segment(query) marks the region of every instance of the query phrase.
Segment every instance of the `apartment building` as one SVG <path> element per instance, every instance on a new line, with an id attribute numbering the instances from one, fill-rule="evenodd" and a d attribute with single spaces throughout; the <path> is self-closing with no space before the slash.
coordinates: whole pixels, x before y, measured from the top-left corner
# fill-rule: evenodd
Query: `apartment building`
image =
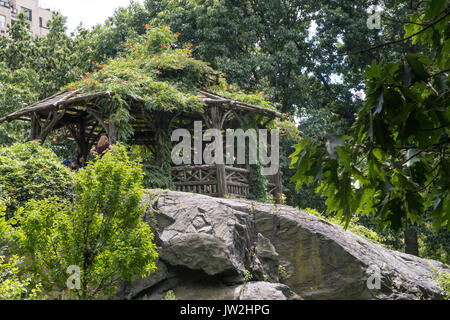
<path id="1" fill-rule="evenodd" d="M 31 34 L 42 36 L 48 34 L 47 22 L 52 18 L 52 12 L 48 9 L 39 8 L 39 0 L 0 0 L 0 33 L 5 33 L 8 25 L 13 25 L 17 19 L 18 12 L 26 12 L 28 22 L 30 27 L 29 29 Z"/>

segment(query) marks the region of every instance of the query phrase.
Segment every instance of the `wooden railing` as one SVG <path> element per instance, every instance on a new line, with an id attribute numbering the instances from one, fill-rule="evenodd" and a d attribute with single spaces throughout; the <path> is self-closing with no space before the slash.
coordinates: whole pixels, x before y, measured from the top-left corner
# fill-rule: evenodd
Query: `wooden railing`
<path id="1" fill-rule="evenodd" d="M 172 173 L 173 181 L 177 191 L 191 192 L 215 196 L 220 196 L 219 191 L 217 177 L 217 167 L 214 165 L 197 165 L 195 166 L 184 166 L 172 167 Z M 243 197 L 247 197 L 249 193 L 249 175 L 250 171 L 247 169 L 228 166 L 225 166 L 226 186 L 227 194 Z"/>
<path id="2" fill-rule="evenodd" d="M 243 197 L 247 197 L 250 191 L 249 182 L 249 177 L 250 171 L 249 169 L 227 166 L 225 167 L 226 177 L 227 194 Z"/>
<path id="3" fill-rule="evenodd" d="M 172 167 L 172 175 L 173 181 L 177 191 L 190 192 L 198 193 L 203 194 L 214 196 L 218 195 L 217 181 L 216 176 L 216 166 L 212 165 L 198 165 L 196 166 L 182 166 Z"/>
<path id="4" fill-rule="evenodd" d="M 220 191 L 218 179 L 217 178 L 219 168 L 215 165 L 195 165 L 193 166 L 180 166 L 172 167 L 172 178 L 177 191 L 198 193 L 213 196 L 225 196 Z M 227 195 L 246 198 L 250 192 L 249 177 L 250 169 L 229 166 L 225 166 L 225 181 L 222 190 L 226 190 Z M 268 185 L 268 192 L 276 199 L 277 195 L 281 189 L 281 175 L 271 176 Z"/>

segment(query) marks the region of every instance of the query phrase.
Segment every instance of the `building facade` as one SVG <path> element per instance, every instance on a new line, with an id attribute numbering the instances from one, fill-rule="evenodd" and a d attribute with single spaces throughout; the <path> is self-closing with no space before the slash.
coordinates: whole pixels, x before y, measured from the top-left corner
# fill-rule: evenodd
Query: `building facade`
<path id="1" fill-rule="evenodd" d="M 52 16 L 52 12 L 48 9 L 44 9 L 39 6 L 39 0 L 0 0 L 0 33 L 6 33 L 7 27 L 8 25 L 12 26 L 17 19 L 19 12 L 26 12 L 30 33 L 40 36 L 45 36 L 48 32 L 47 24 Z"/>

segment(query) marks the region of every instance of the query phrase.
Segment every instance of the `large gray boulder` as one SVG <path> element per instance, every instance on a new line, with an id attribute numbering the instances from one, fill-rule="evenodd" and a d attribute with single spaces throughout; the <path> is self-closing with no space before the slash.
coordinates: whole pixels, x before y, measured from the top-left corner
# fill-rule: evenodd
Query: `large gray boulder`
<path id="1" fill-rule="evenodd" d="M 301 297 L 305 299 L 399 299 L 440 298 L 440 288 L 432 277 L 433 267 L 450 273 L 448 266 L 436 261 L 422 259 L 414 256 L 386 249 L 331 223 L 288 206 L 267 204 L 242 200 L 214 198 L 196 194 L 157 190 L 152 190 L 146 199 L 152 209 L 145 219 L 154 227 L 158 247 L 160 268 L 147 279 L 136 279 L 134 283 L 124 285 L 119 292 L 119 298 L 128 297 L 154 299 L 163 299 L 168 290 L 172 290 L 179 299 L 295 299 Z"/>
<path id="2" fill-rule="evenodd" d="M 288 286 L 278 283 L 272 283 L 260 281 L 255 282 L 250 282 L 236 287 L 234 291 L 234 300 L 300 300 L 301 298 L 293 292 L 291 290 Z"/>

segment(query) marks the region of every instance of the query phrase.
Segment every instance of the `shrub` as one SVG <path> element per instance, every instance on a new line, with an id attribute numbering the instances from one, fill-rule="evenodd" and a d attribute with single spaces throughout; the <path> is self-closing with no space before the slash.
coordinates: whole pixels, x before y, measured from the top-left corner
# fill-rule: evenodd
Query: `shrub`
<path id="1" fill-rule="evenodd" d="M 69 276 L 67 272 L 69 266 L 79 267 L 79 286 L 72 291 L 74 298 L 89 299 L 113 294 L 121 280 L 132 281 L 136 275 L 147 276 L 155 269 L 154 261 L 157 257 L 156 248 L 152 241 L 153 235 L 148 224 L 140 220 L 147 210 L 143 200 L 142 169 L 136 162 L 129 160 L 125 147 L 119 145 L 92 164 L 75 174 L 74 183 L 74 203 L 55 198 L 38 201 L 33 200 L 15 213 L 14 218 L 18 223 L 7 238 L 18 247 L 17 253 L 27 258 L 30 270 L 40 278 L 45 290 L 51 293 L 54 298 L 61 298 L 65 293 Z"/>
<path id="2" fill-rule="evenodd" d="M 8 147 L 0 147 L 0 198 L 6 206 L 7 214 L 10 215 L 29 200 L 34 199 L 39 200 L 51 197 L 56 197 L 65 198 L 71 195 L 72 176 L 70 170 L 60 164 L 59 160 L 51 150 L 42 147 L 36 143 L 18 143 Z"/>
<path id="3" fill-rule="evenodd" d="M 285 279 L 286 281 L 287 273 L 285 267 L 281 265 L 278 266 L 278 271 L 279 281 L 280 283 L 284 283 Z"/>
<path id="4" fill-rule="evenodd" d="M 173 291 L 174 290 L 171 290 L 167 291 L 165 298 L 165 300 L 177 300 L 176 296 Z"/>
<path id="5" fill-rule="evenodd" d="M 450 273 L 441 272 L 441 271 L 436 268 L 430 263 L 431 266 L 434 272 L 434 274 L 432 274 L 433 279 L 436 281 L 441 290 L 443 300 L 450 300 Z"/>
<path id="6" fill-rule="evenodd" d="M 23 273 L 22 269 L 23 259 L 15 255 L 8 259 L 0 253 L 0 300 L 32 300 L 46 298 L 41 295 L 41 285 L 33 281 L 32 277 Z"/>

